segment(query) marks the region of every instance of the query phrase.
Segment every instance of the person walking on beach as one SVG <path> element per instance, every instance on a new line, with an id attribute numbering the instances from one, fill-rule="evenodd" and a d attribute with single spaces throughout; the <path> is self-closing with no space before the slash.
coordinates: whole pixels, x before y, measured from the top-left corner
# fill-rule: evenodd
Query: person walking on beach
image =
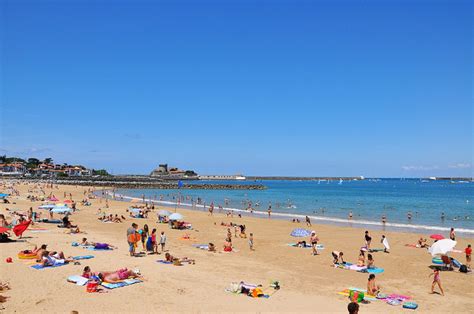
<path id="1" fill-rule="evenodd" d="M 271 218 L 271 213 L 272 209 L 270 208 L 272 208 L 271 204 L 270 204 L 267 210 L 268 216 L 268 218 Z"/>
<path id="2" fill-rule="evenodd" d="M 370 246 L 372 238 L 371 237 L 369 234 L 369 231 L 365 231 L 365 241 L 367 250 L 370 250 Z"/>
<path id="3" fill-rule="evenodd" d="M 251 251 L 254 251 L 253 233 L 250 233 L 249 236 L 249 247 Z"/>
<path id="4" fill-rule="evenodd" d="M 454 228 L 451 228 L 449 237 L 450 237 L 451 240 L 455 241 L 455 237 L 456 239 Z"/>
<path id="5" fill-rule="evenodd" d="M 385 253 L 389 253 L 390 247 L 388 240 L 385 235 L 382 235 L 381 243 L 382 243 L 384 247 L 384 251 Z"/>
<path id="6" fill-rule="evenodd" d="M 165 250 L 166 241 L 167 239 L 165 234 L 164 231 L 162 231 L 160 236 L 160 240 L 161 252 L 163 253 Z"/>
<path id="7" fill-rule="evenodd" d="M 309 216 L 307 216 L 305 217 L 306 221 L 306 225 L 308 226 L 311 226 L 311 222 Z"/>
<path id="8" fill-rule="evenodd" d="M 127 229 L 127 239 L 129 247 L 129 250 L 130 256 L 135 256 L 135 250 L 136 236 L 135 236 L 138 226 L 136 223 L 132 223 L 132 225 L 131 227 Z"/>
<path id="9" fill-rule="evenodd" d="M 439 269 L 435 269 L 434 272 L 429 275 L 429 277 L 434 276 L 431 288 L 431 293 L 433 294 L 435 293 L 434 290 L 435 285 L 439 285 L 438 286 L 440 290 L 442 295 L 444 296 L 444 292 L 442 286 L 441 287 L 440 274 Z"/>
<path id="10" fill-rule="evenodd" d="M 312 247 L 312 255 L 318 255 L 317 246 L 317 244 L 319 240 L 318 236 L 317 236 L 315 231 L 312 231 L 311 234 L 310 240 Z"/>
<path id="11" fill-rule="evenodd" d="M 471 244 L 467 244 L 469 245 L 465 248 L 466 262 L 466 266 L 469 268 L 467 269 L 471 269 L 471 257 L 472 251 Z"/>
<path id="12" fill-rule="evenodd" d="M 209 215 L 212 216 L 213 216 L 214 207 L 214 203 L 212 201 L 209 207 Z"/>

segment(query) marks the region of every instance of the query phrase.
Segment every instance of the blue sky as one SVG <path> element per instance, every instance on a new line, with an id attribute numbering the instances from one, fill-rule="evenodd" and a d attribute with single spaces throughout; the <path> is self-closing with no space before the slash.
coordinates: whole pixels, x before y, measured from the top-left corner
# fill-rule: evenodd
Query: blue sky
<path id="1" fill-rule="evenodd" d="M 346 175 L 385 176 L 472 175 L 473 149 L 472 73 L 473 69 L 473 7 L 469 1 L 26 1 L 1 1 L 1 100 L 0 153 L 10 155 L 52 157 L 59 162 L 80 163 L 97 168 L 106 168 L 114 173 L 147 173 L 162 162 L 203 173 L 241 173 L 249 175 Z"/>

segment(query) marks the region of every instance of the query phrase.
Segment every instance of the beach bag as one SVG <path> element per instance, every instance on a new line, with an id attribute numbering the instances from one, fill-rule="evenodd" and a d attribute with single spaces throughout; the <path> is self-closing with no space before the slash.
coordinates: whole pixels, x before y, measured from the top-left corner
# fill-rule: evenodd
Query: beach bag
<path id="1" fill-rule="evenodd" d="M 131 243 L 136 243 L 140 241 L 141 239 L 141 235 L 138 233 L 133 233 L 135 234 L 130 234 L 128 237 L 128 242 Z"/>
<path id="2" fill-rule="evenodd" d="M 403 308 L 409 309 L 413 309 L 414 310 L 418 308 L 418 304 L 414 302 L 406 302 L 403 304 Z"/>
<path id="3" fill-rule="evenodd" d="M 467 273 L 468 271 L 468 270 L 467 266 L 463 264 L 463 265 L 460 266 L 459 271 L 463 273 Z"/>
<path id="4" fill-rule="evenodd" d="M 352 302 L 360 303 L 361 302 L 364 300 L 365 294 L 363 292 L 359 291 L 351 290 L 349 294 L 349 297 Z"/>

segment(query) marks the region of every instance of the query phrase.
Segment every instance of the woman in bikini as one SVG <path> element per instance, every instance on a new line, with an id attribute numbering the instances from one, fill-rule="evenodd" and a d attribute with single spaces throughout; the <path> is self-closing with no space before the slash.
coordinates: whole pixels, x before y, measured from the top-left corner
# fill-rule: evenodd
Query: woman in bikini
<path id="1" fill-rule="evenodd" d="M 137 272 L 135 272 L 126 268 L 125 268 L 112 272 L 99 272 L 98 276 L 102 281 L 111 283 L 115 283 L 120 282 L 127 279 L 136 278 L 141 278 L 141 275 Z"/>
<path id="2" fill-rule="evenodd" d="M 367 290 L 367 294 L 376 296 L 380 291 L 380 287 L 376 284 L 375 280 L 375 276 L 374 274 L 370 274 L 368 279 Z"/>
<path id="3" fill-rule="evenodd" d="M 436 293 L 434 291 L 435 284 L 436 286 L 437 284 L 440 289 L 442 295 L 444 296 L 444 292 L 442 287 L 441 285 L 439 269 L 435 269 L 434 272 L 429 275 L 429 277 L 434 276 L 431 288 L 431 292 L 432 294 Z"/>

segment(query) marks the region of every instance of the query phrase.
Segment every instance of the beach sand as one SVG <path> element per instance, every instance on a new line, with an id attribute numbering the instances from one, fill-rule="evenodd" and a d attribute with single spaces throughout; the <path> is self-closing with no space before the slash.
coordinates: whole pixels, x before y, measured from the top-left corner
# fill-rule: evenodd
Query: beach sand
<path id="1" fill-rule="evenodd" d="M 0 244 L 0 280 L 9 282 L 12 289 L 1 294 L 10 298 L 3 305 L 5 313 L 48 312 L 69 313 L 72 309 L 81 313 L 104 312 L 314 312 L 347 312 L 348 298 L 336 293 L 350 287 L 366 288 L 368 274 L 333 268 L 331 250 L 344 251 L 345 260 L 356 263 L 360 247 L 364 245 L 364 229 L 315 224 L 308 229 L 316 230 L 324 249 L 319 256 L 312 256 L 310 249 L 293 248 L 285 245 L 296 240 L 288 235 L 296 227 L 306 228 L 304 223 L 297 224 L 289 221 L 250 217 L 232 218 L 215 212 L 211 218 L 206 212 L 178 209 L 193 226 L 191 231 L 172 230 L 166 224 L 156 224 L 156 214 L 151 213 L 148 219 L 129 219 L 126 210 L 130 203 L 110 201 L 107 212 L 127 216 L 125 223 L 103 223 L 98 220 L 97 209 L 105 206 L 105 200 L 91 199 L 92 206 L 85 207 L 78 204 L 79 209 L 70 219 L 88 234 L 69 235 L 52 224 L 35 224 L 32 228 L 47 228 L 47 232 L 24 232 L 24 242 Z M 390 255 L 382 252 L 373 253 L 376 265 L 385 269 L 384 273 L 376 275 L 384 293 L 394 293 L 411 296 L 420 305 L 416 312 L 429 313 L 437 312 L 452 313 L 468 312 L 474 305 L 474 277 L 454 271 L 441 271 L 441 279 L 446 295 L 430 294 L 431 255 L 424 249 L 405 247 L 406 243 L 415 243 L 420 234 L 374 231 L 372 247 L 382 247 L 380 240 L 382 234 L 386 234 L 391 246 Z M 164 258 L 163 254 L 140 257 L 129 257 L 125 231 L 133 221 L 141 227 L 146 223 L 151 228 L 166 232 L 168 239 L 167 248 L 173 256 L 195 258 L 196 265 L 173 266 L 157 263 L 156 260 Z M 80 275 L 87 264 L 95 271 L 114 270 L 122 267 L 139 268 L 145 279 L 142 283 L 102 293 L 87 293 L 86 288 L 66 282 L 69 275 Z M 38 270 L 30 268 L 28 263 L 17 258 L 18 251 L 47 243 L 50 250 L 62 250 L 67 256 L 93 254 L 96 258 L 81 261 L 81 265 L 69 265 L 57 268 Z M 247 239 L 234 238 L 233 243 L 238 252 L 228 253 L 213 253 L 193 248 L 192 244 L 214 242 L 220 251 L 227 231 L 220 222 L 246 224 L 247 234 L 254 233 L 255 251 L 250 251 Z M 256 299 L 224 292 L 229 283 L 242 280 L 268 287 L 271 280 L 279 280 L 281 290 L 266 289 L 272 297 Z M 17 204 L 0 204 L 0 213 L 6 214 L 8 208 L 26 212 L 29 207 L 37 208 L 42 202 L 32 202 L 26 199 L 28 186 L 23 183 L 16 186 L 21 193 L 9 199 Z M 79 242 L 83 236 L 90 241 L 105 242 L 118 246 L 118 250 L 98 252 L 70 246 L 73 241 Z M 360 305 L 360 313 L 401 312 L 401 306 L 392 306 L 380 301 Z M 82 200 L 85 187 L 61 186 L 57 189 L 45 189 L 47 196 L 51 191 L 61 199 L 64 191 L 71 193 L 76 201 Z M 457 248 L 463 250 L 472 239 L 459 238 Z M 454 252 L 451 256 L 465 263 L 464 254 Z M 188 232 L 193 240 L 179 239 Z M 6 257 L 13 257 L 13 263 L 5 263 Z"/>

